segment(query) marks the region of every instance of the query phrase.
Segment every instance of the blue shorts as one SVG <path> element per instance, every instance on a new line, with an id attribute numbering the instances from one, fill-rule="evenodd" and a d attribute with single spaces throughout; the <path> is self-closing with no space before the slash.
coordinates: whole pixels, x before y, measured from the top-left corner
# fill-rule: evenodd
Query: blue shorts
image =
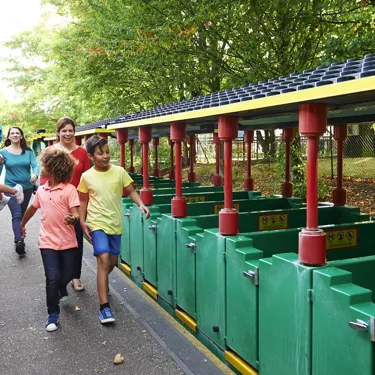
<path id="1" fill-rule="evenodd" d="M 121 234 L 119 235 L 111 235 L 107 234 L 102 230 L 96 230 L 90 233 L 90 234 L 94 251 L 94 256 L 96 256 L 104 253 L 108 253 L 114 256 L 118 256 L 120 253 Z"/>

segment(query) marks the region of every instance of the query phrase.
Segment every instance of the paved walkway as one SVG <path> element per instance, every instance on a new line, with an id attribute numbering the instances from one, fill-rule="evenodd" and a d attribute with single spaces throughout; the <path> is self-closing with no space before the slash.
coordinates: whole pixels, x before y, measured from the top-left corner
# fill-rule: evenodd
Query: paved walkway
<path id="1" fill-rule="evenodd" d="M 46 332 L 44 328 L 46 317 L 44 272 L 37 243 L 39 223 L 38 213 L 27 226 L 26 257 L 21 258 L 14 252 L 9 209 L 5 208 L 0 214 L 0 375 L 66 375 L 85 374 L 178 375 L 186 374 L 209 375 L 234 374 L 168 315 L 149 297 L 141 291 L 117 269 L 111 274 L 110 287 L 111 291 L 110 302 L 116 318 L 116 323 L 111 326 L 102 326 L 97 318 L 98 302 L 96 291 L 96 260 L 92 255 L 90 245 L 85 244 L 83 272 L 82 276 L 87 290 L 78 294 L 69 287 L 69 300 L 62 306 L 60 330 L 52 333 Z M 124 364 L 113 365 L 113 357 L 120 352 L 125 358 Z"/>

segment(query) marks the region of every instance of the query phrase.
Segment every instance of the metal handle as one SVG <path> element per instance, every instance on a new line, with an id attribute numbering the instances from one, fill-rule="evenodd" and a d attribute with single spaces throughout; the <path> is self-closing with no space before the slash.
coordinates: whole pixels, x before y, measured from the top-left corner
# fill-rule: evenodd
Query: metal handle
<path id="1" fill-rule="evenodd" d="M 247 271 L 243 271 L 243 275 L 248 278 L 255 278 L 255 272 L 250 270 L 249 271 L 245 272 Z"/>
<path id="2" fill-rule="evenodd" d="M 253 279 L 255 285 L 259 285 L 259 271 L 257 268 L 255 271 L 247 270 L 249 271 L 244 271 L 242 272 L 245 277 Z"/>
<path id="3" fill-rule="evenodd" d="M 191 243 L 186 244 L 186 248 L 188 248 L 192 249 L 192 250 L 195 254 L 196 250 L 196 243 L 191 242 Z"/>
<path id="4" fill-rule="evenodd" d="M 363 331 L 367 331 L 369 326 L 369 324 L 362 320 L 358 319 L 356 319 L 356 322 L 350 322 L 348 323 L 351 328 L 356 330 Z"/>
<path id="5" fill-rule="evenodd" d="M 124 215 L 123 213 L 124 217 L 130 217 L 130 213 L 124 213 Z"/>
<path id="6" fill-rule="evenodd" d="M 151 225 L 148 227 L 151 231 L 152 230 L 156 231 L 157 229 L 157 225 L 153 224 L 155 225 Z"/>

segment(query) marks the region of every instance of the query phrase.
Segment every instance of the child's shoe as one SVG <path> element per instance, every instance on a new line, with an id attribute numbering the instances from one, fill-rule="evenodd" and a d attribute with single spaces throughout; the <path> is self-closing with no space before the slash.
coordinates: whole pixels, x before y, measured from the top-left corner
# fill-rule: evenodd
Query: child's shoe
<path id="1" fill-rule="evenodd" d="M 108 307 L 105 308 L 99 312 L 99 319 L 102 324 L 110 323 L 115 322 L 115 318 L 114 318 L 110 308 Z"/>
<path id="2" fill-rule="evenodd" d="M 15 241 L 15 250 L 20 257 L 26 256 L 25 255 L 26 253 L 25 248 L 25 244 L 23 240 L 19 241 Z"/>
<path id="3" fill-rule="evenodd" d="M 21 185 L 18 184 L 14 186 L 14 190 L 15 188 L 17 191 L 17 193 L 13 195 L 17 203 L 19 204 L 23 203 L 24 197 L 23 189 Z"/>
<path id="4" fill-rule="evenodd" d="M 53 313 L 49 315 L 46 324 L 46 331 L 51 332 L 56 331 L 58 328 L 60 323 L 59 322 L 59 314 L 57 313 Z"/>
<path id="5" fill-rule="evenodd" d="M 7 205 L 10 199 L 10 197 L 9 197 L 4 194 L 2 194 L 2 199 L 0 201 L 0 211 Z"/>

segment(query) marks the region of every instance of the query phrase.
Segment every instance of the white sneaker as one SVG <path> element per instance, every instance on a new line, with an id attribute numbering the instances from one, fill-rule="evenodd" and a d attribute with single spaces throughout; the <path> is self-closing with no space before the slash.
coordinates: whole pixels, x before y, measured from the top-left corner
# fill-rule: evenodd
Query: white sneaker
<path id="1" fill-rule="evenodd" d="M 22 203 L 24 199 L 24 195 L 22 186 L 18 184 L 14 186 L 14 188 L 15 190 L 16 188 L 17 192 L 14 196 L 17 203 L 20 204 Z"/>
<path id="2" fill-rule="evenodd" d="M 10 197 L 9 197 L 4 194 L 3 195 L 3 196 L 1 200 L 0 201 L 0 211 L 7 205 L 10 199 Z"/>

